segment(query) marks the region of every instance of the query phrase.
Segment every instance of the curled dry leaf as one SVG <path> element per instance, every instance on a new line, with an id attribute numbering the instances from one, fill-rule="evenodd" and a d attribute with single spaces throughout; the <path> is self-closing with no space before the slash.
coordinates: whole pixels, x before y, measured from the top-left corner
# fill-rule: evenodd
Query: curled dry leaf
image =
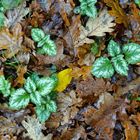
<path id="1" fill-rule="evenodd" d="M 22 47 L 23 36 L 21 35 L 23 35 L 22 30 L 22 28 L 20 24 L 16 24 L 12 30 L 12 33 L 10 33 L 9 29 L 4 29 L 0 31 L 0 50 L 1 50 L 5 49 L 4 54 L 4 55 L 6 58 L 10 58 L 14 56 L 19 52 Z"/>
<path id="2" fill-rule="evenodd" d="M 110 1 L 112 0 L 104 0 L 105 3 L 107 3 L 105 4 L 113 9 L 109 10 L 109 14 L 117 18 L 115 19 L 116 23 L 120 24 L 123 23 L 125 27 L 128 27 L 128 18 L 123 9 L 120 7 L 119 2 L 118 0 Z"/>
<path id="3" fill-rule="evenodd" d="M 25 66 L 19 65 L 17 69 L 17 73 L 18 77 L 14 80 L 14 87 L 18 85 L 20 86 L 24 86 L 23 85 L 25 81 L 24 75 L 27 71 L 27 66 Z"/>
<path id="4" fill-rule="evenodd" d="M 39 119 L 36 119 L 36 118 L 32 116 L 33 117 L 28 116 L 25 118 L 27 119 L 22 121 L 22 125 L 23 125 L 27 132 L 28 133 L 23 134 L 24 137 L 28 137 L 27 136 L 33 140 L 51 140 L 51 139 L 53 135 L 51 134 L 47 134 L 49 135 L 45 136 L 44 135 L 42 132 L 42 130 L 46 129 L 44 128 L 46 127 L 37 120 Z"/>

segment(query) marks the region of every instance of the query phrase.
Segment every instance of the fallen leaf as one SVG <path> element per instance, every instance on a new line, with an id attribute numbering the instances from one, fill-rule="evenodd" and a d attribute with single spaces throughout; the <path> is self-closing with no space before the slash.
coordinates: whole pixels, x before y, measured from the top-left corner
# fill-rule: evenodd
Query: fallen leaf
<path id="1" fill-rule="evenodd" d="M 9 33 L 11 32 L 7 29 L 4 29 L 0 31 L 0 50 L 4 50 L 2 49 L 6 50 L 4 51 L 4 55 L 6 58 L 10 58 L 14 56 L 18 53 L 22 46 L 23 37 L 22 28 L 20 24 L 16 24 L 12 30 L 12 33 Z"/>
<path id="2" fill-rule="evenodd" d="M 24 75 L 27 71 L 27 66 L 25 66 L 19 65 L 17 69 L 17 73 L 18 77 L 14 80 L 14 86 L 13 84 L 14 87 L 17 86 L 17 85 L 22 87 L 25 81 Z"/>
<path id="3" fill-rule="evenodd" d="M 94 18 L 89 18 L 86 24 L 86 27 L 82 26 L 78 27 L 80 28 L 80 35 L 78 39 L 78 41 L 77 39 L 74 43 L 74 46 L 77 47 L 81 46 L 86 43 L 89 44 L 93 43 L 94 41 L 93 39 L 89 39 L 88 37 L 95 36 L 105 36 L 105 32 L 111 32 L 115 29 L 112 28 L 117 24 L 113 23 L 112 23 L 114 19 L 113 17 L 109 15 L 106 9 L 104 9 L 99 15 L 97 18 L 93 19 Z"/>
<path id="4" fill-rule="evenodd" d="M 126 140 L 138 140 L 138 134 L 139 136 L 138 131 L 134 125 L 132 125 L 131 121 L 125 121 L 121 124 L 123 124 L 124 129 L 125 128 L 124 132 L 125 130 L 125 134 Z"/>
<path id="5" fill-rule="evenodd" d="M 120 24 L 123 23 L 125 27 L 128 27 L 128 18 L 123 9 L 120 7 L 119 2 L 118 0 L 110 1 L 112 0 L 104 0 L 104 1 L 108 7 L 112 8 L 113 9 L 109 10 L 109 14 L 117 18 L 115 19 L 116 23 Z"/>
<path id="6" fill-rule="evenodd" d="M 68 85 L 68 83 L 69 85 L 72 79 L 72 76 L 71 75 L 72 69 L 68 68 L 68 69 L 63 70 L 58 73 L 58 84 L 55 90 L 58 90 L 56 91 L 61 92 L 65 90 Z"/>

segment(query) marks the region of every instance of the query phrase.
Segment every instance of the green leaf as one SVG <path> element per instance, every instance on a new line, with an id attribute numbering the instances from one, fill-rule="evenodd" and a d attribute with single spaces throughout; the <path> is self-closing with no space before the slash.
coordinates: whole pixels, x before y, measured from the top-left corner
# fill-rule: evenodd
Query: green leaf
<path id="1" fill-rule="evenodd" d="M 119 55 L 117 56 L 111 59 L 113 60 L 111 60 L 113 63 L 113 65 L 115 69 L 115 71 L 121 75 L 127 76 L 128 74 L 128 65 L 124 58 L 123 59 L 123 55 Z"/>
<path id="2" fill-rule="evenodd" d="M 1 2 L 4 8 L 8 10 L 8 9 L 12 9 L 18 6 L 22 1 L 23 0 L 1 0 Z"/>
<path id="3" fill-rule="evenodd" d="M 0 90 L 4 96 L 5 97 L 9 96 L 10 94 L 11 83 L 5 79 L 6 78 L 2 75 L 1 77 L 0 75 Z"/>
<path id="4" fill-rule="evenodd" d="M 56 101 L 51 100 L 49 101 L 48 101 L 46 105 L 46 109 L 50 111 L 51 112 L 56 112 L 57 108 L 57 106 L 55 102 Z"/>
<path id="5" fill-rule="evenodd" d="M 51 113 L 50 112 L 50 111 L 46 109 L 46 105 L 44 104 L 40 106 L 36 106 L 36 109 L 35 110 L 38 118 L 40 122 L 44 122 L 49 118 Z"/>
<path id="6" fill-rule="evenodd" d="M 140 8 L 140 0 L 134 0 L 135 4 L 137 4 Z"/>
<path id="7" fill-rule="evenodd" d="M 114 40 L 110 40 L 109 44 L 108 45 L 108 49 L 107 47 L 109 55 L 113 57 L 114 57 L 120 54 L 121 52 L 120 45 L 116 42 Z"/>
<path id="8" fill-rule="evenodd" d="M 95 6 L 95 2 L 96 4 L 97 0 L 80 0 L 80 12 L 82 15 L 86 15 L 93 18 L 96 18 L 97 14 L 97 10 Z"/>
<path id="9" fill-rule="evenodd" d="M 27 94 L 25 90 L 21 88 L 19 89 L 17 89 L 11 96 L 9 100 L 9 102 L 10 108 L 18 110 L 19 109 L 23 108 L 27 106 L 30 100 L 30 98 L 29 94 Z"/>
<path id="10" fill-rule="evenodd" d="M 40 78 L 40 80 L 35 84 L 37 84 L 37 88 L 39 92 L 42 96 L 46 96 L 48 94 L 55 88 L 57 81 L 57 80 L 52 77 L 42 77 L 44 78 Z"/>
<path id="11" fill-rule="evenodd" d="M 31 33 L 31 35 L 34 41 L 37 42 L 41 41 L 45 36 L 45 34 L 43 30 L 38 28 L 32 28 Z"/>
<path id="12" fill-rule="evenodd" d="M 123 52 L 125 56 L 125 60 L 129 63 L 127 64 L 135 64 L 140 62 L 140 45 L 135 43 L 129 43 L 123 46 Z"/>
<path id="13" fill-rule="evenodd" d="M 38 43 L 38 47 L 39 47 L 41 48 L 38 48 L 37 52 L 41 54 L 45 54 L 43 55 L 47 54 L 51 56 L 53 56 L 57 54 L 57 51 L 56 46 L 54 42 L 54 41 L 51 40 L 49 36 L 46 36 L 48 37 L 42 40 Z M 39 46 L 44 45 L 42 47 Z"/>
<path id="14" fill-rule="evenodd" d="M 92 74 L 97 77 L 100 78 L 111 78 L 109 77 L 113 76 L 114 72 L 114 69 L 109 59 L 105 57 L 101 57 L 97 59 L 94 63 L 92 67 Z"/>
<path id="15" fill-rule="evenodd" d="M 30 94 L 30 96 L 31 102 L 37 105 L 41 105 L 42 101 L 43 103 L 43 98 L 39 92 L 37 91 L 36 91 Z"/>
<path id="16" fill-rule="evenodd" d="M 91 51 L 93 54 L 93 55 L 97 55 L 99 52 L 99 47 L 97 43 L 95 42 L 92 44 Z"/>
<path id="17" fill-rule="evenodd" d="M 24 87 L 28 93 L 32 93 L 36 91 L 36 85 L 33 80 L 29 77 L 28 77 L 25 83 Z"/>
<path id="18" fill-rule="evenodd" d="M 1 11 L 0 14 L 0 28 L 4 26 L 5 16 Z"/>

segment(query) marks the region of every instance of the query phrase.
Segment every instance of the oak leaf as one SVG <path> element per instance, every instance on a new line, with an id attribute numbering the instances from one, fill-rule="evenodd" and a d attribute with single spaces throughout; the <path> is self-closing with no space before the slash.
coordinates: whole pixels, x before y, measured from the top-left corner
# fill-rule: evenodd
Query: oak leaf
<path id="1" fill-rule="evenodd" d="M 111 32 L 115 29 L 112 28 L 115 26 L 115 23 L 113 23 L 114 18 L 108 14 L 107 10 L 105 8 L 99 15 L 96 19 L 90 18 L 88 20 L 86 24 L 86 27 L 82 26 L 78 27 L 80 28 L 80 35 L 78 39 L 78 41 L 77 39 L 74 43 L 74 46 L 77 47 L 81 46 L 86 43 L 89 44 L 93 43 L 94 41 L 93 39 L 89 39 L 88 37 L 95 36 L 100 36 L 98 37 L 105 36 L 105 32 Z"/>

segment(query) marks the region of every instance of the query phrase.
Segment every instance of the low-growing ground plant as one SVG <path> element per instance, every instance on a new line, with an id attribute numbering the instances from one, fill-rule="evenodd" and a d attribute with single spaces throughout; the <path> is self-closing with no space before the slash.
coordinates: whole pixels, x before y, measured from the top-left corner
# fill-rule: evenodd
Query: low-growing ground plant
<path id="1" fill-rule="evenodd" d="M 53 75 L 49 77 L 40 77 L 35 73 L 32 74 L 32 75 L 27 78 L 23 87 L 21 88 L 16 89 L 12 88 L 10 82 L 7 80 L 6 80 L 4 76 L 0 76 L 0 91 L 3 95 L 5 97 L 9 97 L 9 107 L 14 110 L 18 110 L 26 107 L 30 102 L 34 104 L 35 106 L 35 111 L 37 115 L 37 116 L 41 122 L 45 122 L 49 117 L 52 112 L 56 112 L 57 106 L 55 100 L 56 94 L 54 90 L 57 84 L 57 79 L 56 75 Z"/>
<path id="2" fill-rule="evenodd" d="M 119 44 L 116 42 L 112 40 L 111 40 L 108 45 L 107 49 L 108 53 L 111 58 L 111 61 L 109 58 L 105 57 L 101 57 L 97 59 L 94 63 L 92 67 L 92 74 L 97 77 L 100 78 L 108 78 L 112 77 L 115 71 L 119 74 L 123 76 L 127 76 L 129 67 L 128 69 L 129 64 L 135 64 L 139 62 L 140 62 L 140 45 L 135 43 L 130 43 L 126 44 L 121 48 Z"/>

